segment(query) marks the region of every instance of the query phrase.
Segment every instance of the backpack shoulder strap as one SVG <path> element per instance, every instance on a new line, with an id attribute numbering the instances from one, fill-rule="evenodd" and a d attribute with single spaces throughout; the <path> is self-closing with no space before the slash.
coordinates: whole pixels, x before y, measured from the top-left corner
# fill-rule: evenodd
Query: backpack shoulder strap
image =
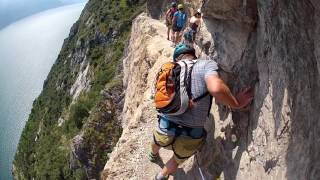
<path id="1" fill-rule="evenodd" d="M 194 64 L 198 61 L 196 60 L 184 60 L 180 61 L 183 62 L 187 68 L 186 69 L 187 71 L 185 73 L 184 85 L 185 85 L 187 93 L 189 100 L 192 100 L 191 82 L 191 76 Z"/>
<path id="2" fill-rule="evenodd" d="M 179 92 L 177 92 L 177 94 L 180 98 L 179 99 L 181 105 L 179 110 L 177 112 L 169 114 L 172 115 L 179 115 L 185 112 L 189 106 L 189 98 L 187 94 L 186 85 L 185 83 L 188 75 L 188 65 L 187 63 L 183 61 L 179 61 L 178 63 L 177 61 L 177 66 L 178 64 L 180 68 L 179 81 Z"/>
<path id="3" fill-rule="evenodd" d="M 188 86 L 187 90 L 190 101 L 191 99 L 194 102 L 200 101 L 200 100 L 210 94 L 209 93 L 208 91 L 207 91 L 201 95 L 195 98 L 192 98 L 193 94 L 192 96 L 192 76 L 191 78 L 192 74 L 194 65 L 197 63 L 197 60 L 193 60 L 191 61 L 192 66 L 190 68 L 188 78 L 188 83 L 187 88 Z"/>

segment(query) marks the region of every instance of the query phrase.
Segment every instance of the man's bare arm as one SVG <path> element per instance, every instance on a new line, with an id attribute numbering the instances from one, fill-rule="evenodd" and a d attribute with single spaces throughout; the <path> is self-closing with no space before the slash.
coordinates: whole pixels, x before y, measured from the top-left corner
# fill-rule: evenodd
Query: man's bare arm
<path id="1" fill-rule="evenodd" d="M 166 19 L 168 19 L 170 12 L 170 8 L 168 11 L 167 9 L 166 15 Z"/>
<path id="2" fill-rule="evenodd" d="M 251 88 L 247 88 L 239 93 L 236 98 L 231 92 L 227 85 L 220 79 L 218 75 L 210 75 L 205 78 L 207 88 L 208 90 L 211 95 L 214 96 L 217 101 L 223 103 L 223 104 L 232 107 L 230 108 L 238 109 L 243 108 L 246 106 L 252 101 L 253 97 L 253 92 Z"/>

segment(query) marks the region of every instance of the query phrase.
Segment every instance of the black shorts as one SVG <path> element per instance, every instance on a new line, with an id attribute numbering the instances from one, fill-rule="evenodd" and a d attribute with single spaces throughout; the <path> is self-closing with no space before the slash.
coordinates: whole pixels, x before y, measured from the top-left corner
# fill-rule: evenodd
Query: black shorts
<path id="1" fill-rule="evenodd" d="M 173 32 L 180 32 L 181 31 L 183 27 L 181 27 L 173 26 L 172 28 Z"/>

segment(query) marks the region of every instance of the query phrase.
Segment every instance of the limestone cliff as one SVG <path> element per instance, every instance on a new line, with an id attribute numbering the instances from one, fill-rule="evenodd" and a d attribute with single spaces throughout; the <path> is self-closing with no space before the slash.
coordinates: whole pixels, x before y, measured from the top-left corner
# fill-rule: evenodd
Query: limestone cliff
<path id="1" fill-rule="evenodd" d="M 231 112 L 227 118 L 220 115 L 226 112 L 219 108 L 220 116 L 215 116 L 215 122 L 232 122 L 233 128 L 223 128 L 225 138 L 221 139 L 217 136 L 221 132 L 216 132 L 216 143 L 219 151 L 214 151 L 210 146 L 206 147 L 201 157 L 207 163 L 203 164 L 209 177 L 216 172 L 223 172 L 225 179 L 320 179 L 320 163 L 314 160 L 320 158 L 318 140 L 320 135 L 319 130 L 320 97 L 318 93 L 319 89 L 319 35 L 320 5 L 318 1 L 268 1 L 256 0 L 241 1 L 235 0 L 229 1 L 209 0 L 204 3 L 203 8 L 206 24 L 213 37 L 217 56 L 216 60 L 231 72 L 226 80 L 235 92 L 242 86 L 251 85 L 255 87 L 255 96 L 254 101 L 248 113 Z M 217 152 L 217 159 L 208 154 L 206 150 Z M 229 134 L 235 134 L 238 139 L 233 144 Z M 216 123 L 218 128 L 220 123 Z"/>
<path id="2" fill-rule="evenodd" d="M 320 123 L 319 119 L 320 107 L 319 87 L 320 83 L 319 37 L 320 5 L 318 1 L 283 0 L 275 1 L 251 0 L 207 0 L 202 2 L 185 1 L 191 13 L 194 8 L 202 7 L 205 24 L 197 40 L 198 49 L 218 62 L 224 71 L 221 75 L 235 93 L 245 86 L 251 86 L 255 88 L 255 98 L 248 112 L 230 111 L 217 103 L 211 109 L 211 117 L 206 126 L 209 133 L 206 143 L 201 152 L 197 155 L 197 159 L 206 179 L 213 179 L 219 176 L 223 179 L 287 179 L 291 180 L 310 179 L 320 179 L 320 153 L 319 149 Z M 129 45 L 128 54 L 124 61 L 125 76 L 124 81 L 126 90 L 125 105 L 123 111 L 123 133 L 105 168 L 103 175 L 103 179 L 149 179 L 161 168 L 148 162 L 146 155 L 149 150 L 149 143 L 152 139 L 151 131 L 156 122 L 151 94 L 155 73 L 162 63 L 170 60 L 170 54 L 173 50 L 165 39 L 165 26 L 158 21 L 142 15 L 135 20 Z M 201 179 L 195 158 L 191 158 L 173 176 L 174 179 Z M 150 0 L 148 4 L 149 15 L 155 18 L 161 17 L 163 3 L 158 2 L 159 9 L 152 7 L 154 1 Z M 163 149 L 160 153 L 166 159 L 171 155 Z"/>
<path id="3" fill-rule="evenodd" d="M 160 169 L 155 165 L 149 163 L 146 155 L 149 149 L 152 136 L 151 131 L 157 122 L 156 117 L 156 112 L 153 106 L 152 92 L 156 73 L 162 64 L 171 60 L 172 47 L 170 47 L 170 42 L 166 40 L 166 28 L 164 24 L 147 16 L 142 13 L 133 23 L 132 32 L 128 48 L 128 54 L 125 58 L 123 63 L 124 69 L 124 87 L 126 87 L 125 94 L 125 102 L 122 114 L 123 128 L 123 132 L 106 165 L 103 174 L 103 179 L 127 179 L 131 178 L 138 179 L 149 179 Z"/>

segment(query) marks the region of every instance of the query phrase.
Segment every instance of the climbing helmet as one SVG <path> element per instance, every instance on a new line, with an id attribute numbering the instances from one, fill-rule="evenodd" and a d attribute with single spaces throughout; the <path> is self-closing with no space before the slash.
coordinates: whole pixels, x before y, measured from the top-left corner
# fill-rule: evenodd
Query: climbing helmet
<path id="1" fill-rule="evenodd" d="M 175 49 L 173 54 L 173 58 L 174 62 L 178 61 L 176 59 L 182 54 L 190 54 L 196 57 L 195 53 L 195 49 L 192 47 L 186 45 L 182 43 L 181 43 L 177 45 Z"/>

